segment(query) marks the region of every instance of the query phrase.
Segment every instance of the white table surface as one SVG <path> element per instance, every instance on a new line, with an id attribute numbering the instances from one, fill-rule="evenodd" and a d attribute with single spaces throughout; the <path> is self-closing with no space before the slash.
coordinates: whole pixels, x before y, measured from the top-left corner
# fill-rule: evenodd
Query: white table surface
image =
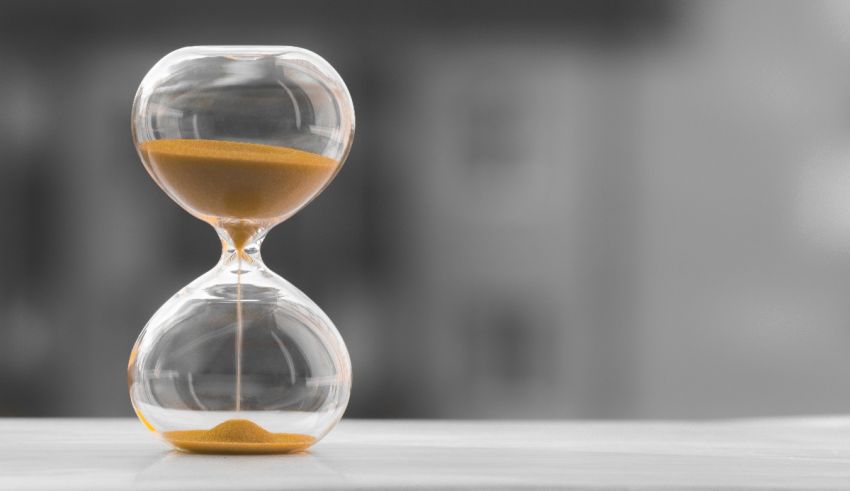
<path id="1" fill-rule="evenodd" d="M 798 489 L 815 490 L 850 489 L 850 417 L 700 422 L 564 422 L 344 421 L 325 439 L 305 454 L 285 456 L 210 456 L 185 454 L 171 451 L 133 419 L 0 419 L 0 490 L 59 489 L 195 489 L 414 488 L 677 489 Z"/>

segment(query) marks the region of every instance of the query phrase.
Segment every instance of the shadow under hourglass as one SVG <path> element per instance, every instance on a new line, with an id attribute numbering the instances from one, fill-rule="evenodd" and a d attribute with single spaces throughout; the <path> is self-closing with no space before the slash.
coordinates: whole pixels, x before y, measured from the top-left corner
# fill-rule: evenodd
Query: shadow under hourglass
<path id="1" fill-rule="evenodd" d="M 170 451 L 165 453 L 157 460 L 138 471 L 133 481 L 135 485 L 154 488 L 165 487 L 180 489 L 210 489 L 210 483 L 215 483 L 214 488 L 237 489 L 279 489 L 283 488 L 300 489 L 308 487 L 332 487 L 346 482 L 344 475 L 322 462 L 322 459 L 307 451 L 282 455 L 236 456 L 193 454 L 177 451 Z"/>

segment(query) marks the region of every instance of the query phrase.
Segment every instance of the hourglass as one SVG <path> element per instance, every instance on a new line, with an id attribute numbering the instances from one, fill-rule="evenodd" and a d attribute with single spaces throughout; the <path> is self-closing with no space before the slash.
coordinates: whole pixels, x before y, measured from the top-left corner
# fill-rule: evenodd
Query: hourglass
<path id="1" fill-rule="evenodd" d="M 354 111 L 348 90 L 335 70 L 317 54 L 294 47 L 210 47 L 180 48 L 161 59 L 142 80 L 132 110 L 132 137 L 145 168 L 166 194 L 192 215 L 213 225 L 223 244 L 222 258 L 214 268 L 179 291 L 154 314 L 141 333 L 131 353 L 128 371 L 130 398 L 141 423 L 180 450 L 207 453 L 287 453 L 306 449 L 324 436 L 339 421 L 348 402 L 352 371 L 346 347 L 330 319 L 306 295 L 264 266 L 259 248 L 268 230 L 299 211 L 330 183 L 347 156 L 354 134 Z"/>

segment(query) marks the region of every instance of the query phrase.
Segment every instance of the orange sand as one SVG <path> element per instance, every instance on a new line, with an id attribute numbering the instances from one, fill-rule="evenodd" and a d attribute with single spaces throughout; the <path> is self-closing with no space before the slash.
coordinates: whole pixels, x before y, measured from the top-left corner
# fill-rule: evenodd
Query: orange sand
<path id="1" fill-rule="evenodd" d="M 164 438 L 178 448 L 186 451 L 200 453 L 237 454 L 266 454 L 289 453 L 303 451 L 316 442 L 315 438 L 307 435 L 283 433 L 271 433 L 253 422 L 243 419 L 233 419 L 224 422 L 209 430 L 195 430 L 166 432 L 162 434 Z"/>
<path id="2" fill-rule="evenodd" d="M 237 248 L 241 249 L 259 227 L 272 225 L 294 213 L 315 196 L 332 178 L 339 166 L 339 162 L 320 155 L 292 148 L 239 142 L 193 139 L 163 139 L 143 142 L 138 147 L 158 183 L 192 213 L 209 222 L 223 226 L 230 234 Z"/>
<path id="3" fill-rule="evenodd" d="M 226 230 L 240 252 L 260 227 L 268 227 L 293 214 L 310 200 L 327 184 L 339 167 L 339 162 L 320 155 L 291 148 L 229 141 L 181 139 L 143 141 L 138 147 L 156 181 L 172 196 L 193 214 Z M 176 447 L 186 451 L 202 453 L 258 454 L 301 452 L 316 442 L 314 437 L 300 434 L 272 433 L 248 420 L 233 418 L 209 430 L 167 431 L 161 435 Z M 241 354 L 241 294 L 237 301 L 237 360 Z M 237 361 L 236 408 L 238 412 L 240 399 L 241 363 Z"/>

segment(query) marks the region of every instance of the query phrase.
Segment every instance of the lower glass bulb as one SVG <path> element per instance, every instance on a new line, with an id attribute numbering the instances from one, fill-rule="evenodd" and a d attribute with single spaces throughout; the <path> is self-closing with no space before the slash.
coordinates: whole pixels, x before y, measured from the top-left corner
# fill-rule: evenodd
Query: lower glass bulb
<path id="1" fill-rule="evenodd" d="M 257 245 L 226 252 L 217 266 L 178 292 L 155 313 L 140 335 L 131 354 L 128 374 L 131 399 L 136 413 L 146 426 L 179 449 L 207 453 L 284 453 L 304 450 L 323 437 L 340 420 L 348 401 L 351 382 L 351 366 L 346 347 L 330 319 L 302 292 L 263 265 Z"/>

